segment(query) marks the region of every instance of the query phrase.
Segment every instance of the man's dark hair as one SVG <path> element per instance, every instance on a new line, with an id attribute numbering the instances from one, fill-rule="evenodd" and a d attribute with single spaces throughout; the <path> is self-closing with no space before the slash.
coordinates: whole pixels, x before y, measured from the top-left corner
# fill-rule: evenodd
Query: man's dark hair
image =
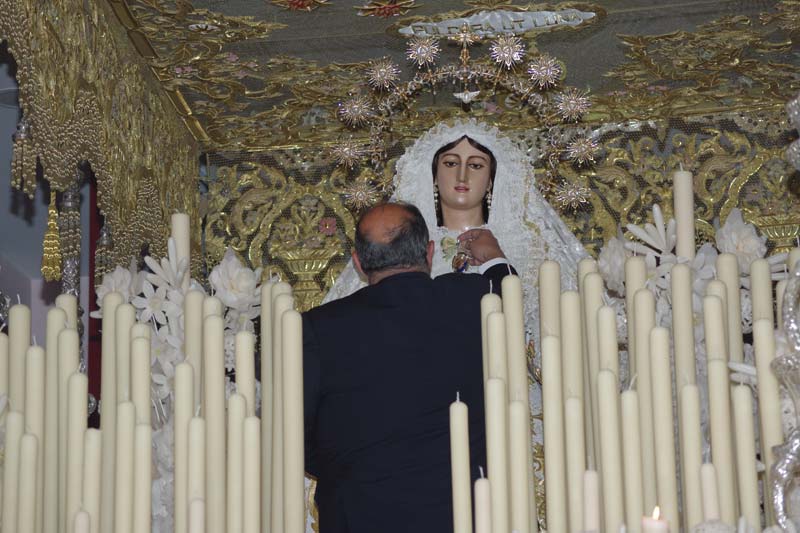
<path id="1" fill-rule="evenodd" d="M 418 208 L 411 204 L 399 202 L 395 203 L 405 210 L 408 215 L 402 223 L 396 227 L 390 235 L 389 243 L 371 242 L 362 231 L 361 225 L 366 214 L 374 210 L 383 208 L 386 204 L 377 205 L 363 214 L 356 228 L 355 249 L 363 271 L 367 275 L 389 269 L 400 268 L 418 268 L 427 269 L 427 245 L 429 241 L 429 234 L 425 221 Z"/>

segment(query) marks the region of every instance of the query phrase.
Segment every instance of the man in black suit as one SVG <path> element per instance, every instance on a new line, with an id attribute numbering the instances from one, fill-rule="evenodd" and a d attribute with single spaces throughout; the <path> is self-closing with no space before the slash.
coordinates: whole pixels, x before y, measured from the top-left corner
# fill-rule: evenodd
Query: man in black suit
<path id="1" fill-rule="evenodd" d="M 482 274 L 449 274 L 430 279 L 430 268 L 434 246 L 418 208 L 405 204 L 383 204 L 368 211 L 359 221 L 353 257 L 356 268 L 366 276 L 370 285 L 350 296 L 319 307 L 303 314 L 307 471 L 319 480 L 316 495 L 321 533 L 445 533 L 453 530 L 448 409 L 457 392 L 469 408 L 470 449 L 473 478 L 485 460 L 485 441 L 480 312 L 480 298 L 494 287 L 498 292 L 502 277 L 511 270 L 490 230 L 471 230 L 462 235 L 473 264 L 496 263 Z"/>

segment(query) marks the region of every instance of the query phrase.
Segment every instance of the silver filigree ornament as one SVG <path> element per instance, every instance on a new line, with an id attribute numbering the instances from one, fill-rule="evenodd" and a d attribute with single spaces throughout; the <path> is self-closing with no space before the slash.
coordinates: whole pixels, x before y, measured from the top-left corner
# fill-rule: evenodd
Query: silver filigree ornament
<path id="1" fill-rule="evenodd" d="M 561 63 L 554 58 L 548 55 L 541 55 L 530 62 L 527 71 L 531 81 L 541 90 L 545 90 L 550 89 L 558 85 L 562 78 L 564 72 Z"/>
<path id="2" fill-rule="evenodd" d="M 401 71 L 397 65 L 387 59 L 382 59 L 372 63 L 367 71 L 369 85 L 375 90 L 386 90 L 390 89 L 396 85 L 399 79 Z"/>
<path id="3" fill-rule="evenodd" d="M 355 181 L 346 187 L 343 194 L 346 204 L 357 211 L 360 211 L 373 205 L 380 200 L 381 196 L 374 186 L 365 181 Z"/>
<path id="4" fill-rule="evenodd" d="M 590 138 L 580 137 L 573 140 L 567 145 L 566 154 L 568 159 L 572 162 L 580 166 L 587 165 L 595 162 L 595 156 L 598 154 L 599 148 L 598 142 L 594 139 Z"/>
<path id="5" fill-rule="evenodd" d="M 355 96 L 346 101 L 339 103 L 338 115 L 340 119 L 351 128 L 358 128 L 364 126 L 371 120 L 374 115 L 370 102 L 365 96 Z"/>
<path id="6" fill-rule="evenodd" d="M 555 96 L 556 107 L 559 113 L 564 120 L 577 122 L 588 110 L 591 106 L 591 102 L 586 93 L 574 88 L 569 88 Z"/>
<path id="7" fill-rule="evenodd" d="M 565 183 L 558 186 L 554 198 L 559 208 L 564 209 L 577 210 L 583 205 L 588 203 L 591 195 L 591 190 L 585 187 L 570 183 Z"/>
<path id="8" fill-rule="evenodd" d="M 429 37 L 419 37 L 410 40 L 407 49 L 407 59 L 412 62 L 419 68 L 423 68 L 427 66 L 432 66 L 435 62 L 440 52 L 440 47 L 438 42 L 435 38 Z"/>
<path id="9" fill-rule="evenodd" d="M 357 141 L 351 139 L 341 141 L 332 147 L 330 151 L 331 156 L 336 160 L 338 165 L 351 169 L 357 165 L 365 152 Z"/>
<path id="10" fill-rule="evenodd" d="M 517 64 L 521 62 L 524 56 L 525 48 L 522 40 L 514 35 L 502 35 L 490 43 L 490 54 L 495 63 L 499 64 L 507 69 L 511 69 Z"/>

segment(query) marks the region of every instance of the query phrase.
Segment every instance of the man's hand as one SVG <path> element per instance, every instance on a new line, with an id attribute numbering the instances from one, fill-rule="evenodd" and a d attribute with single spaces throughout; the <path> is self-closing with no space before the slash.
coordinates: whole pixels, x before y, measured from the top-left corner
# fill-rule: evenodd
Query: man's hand
<path id="1" fill-rule="evenodd" d="M 469 255 L 469 264 L 473 266 L 477 266 L 482 264 L 487 261 L 498 258 L 505 258 L 497 240 L 489 229 L 470 229 L 459 235 L 458 240 L 460 244 L 460 248 L 464 249 Z"/>

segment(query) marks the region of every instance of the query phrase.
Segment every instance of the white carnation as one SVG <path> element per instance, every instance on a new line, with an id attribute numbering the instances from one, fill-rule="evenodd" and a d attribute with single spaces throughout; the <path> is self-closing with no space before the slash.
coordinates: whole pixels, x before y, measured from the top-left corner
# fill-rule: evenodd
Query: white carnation
<path id="1" fill-rule="evenodd" d="M 728 216 L 725 223 L 716 233 L 716 240 L 717 248 L 723 253 L 731 253 L 736 255 L 738 261 L 740 272 L 747 274 L 750 270 L 750 265 L 754 260 L 762 258 L 767 252 L 766 237 L 759 236 L 754 226 L 743 221 L 741 211 L 735 207 Z"/>
<path id="2" fill-rule="evenodd" d="M 257 304 L 259 300 L 259 285 L 261 273 L 261 269 L 254 270 L 244 267 L 233 250 L 229 248 L 226 252 L 220 264 L 213 269 L 209 277 L 209 281 L 215 292 L 215 296 L 221 300 L 225 306 L 242 311 L 246 311 L 252 306 Z"/>
<path id="3" fill-rule="evenodd" d="M 612 237 L 601 249 L 598 259 L 598 268 L 609 289 L 620 295 L 624 294 L 624 273 L 625 261 L 630 254 L 626 251 L 623 240 L 617 237 Z"/>

